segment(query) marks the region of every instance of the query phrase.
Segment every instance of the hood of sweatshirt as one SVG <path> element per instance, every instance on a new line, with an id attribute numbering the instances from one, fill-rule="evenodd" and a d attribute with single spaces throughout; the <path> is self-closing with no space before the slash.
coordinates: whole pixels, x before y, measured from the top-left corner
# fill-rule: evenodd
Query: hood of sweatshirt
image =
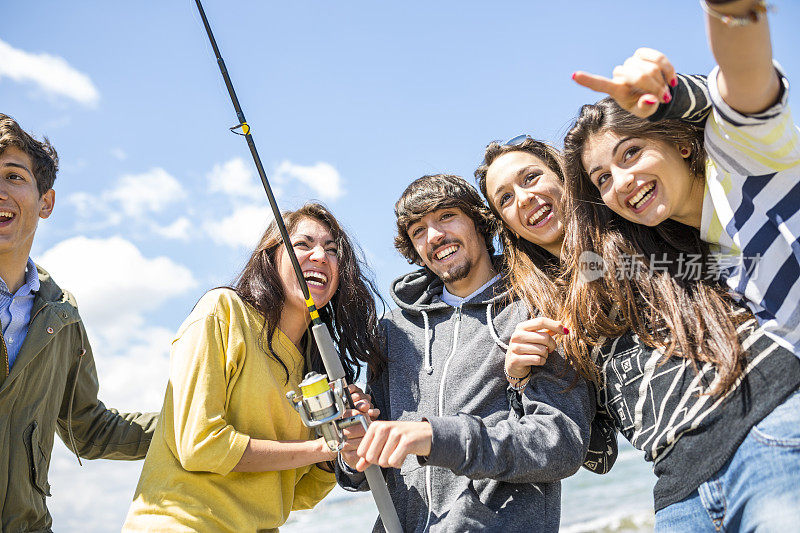
<path id="1" fill-rule="evenodd" d="M 441 299 L 444 285 L 441 280 L 427 268 L 422 268 L 399 277 L 392 282 L 390 289 L 391 296 L 400 308 L 413 314 L 450 308 Z M 463 304 L 465 306 L 484 306 L 493 304 L 508 296 L 509 292 L 504 284 L 493 283 L 482 292 Z"/>
<path id="2" fill-rule="evenodd" d="M 394 280 L 390 288 L 390 293 L 393 299 L 401 309 L 412 315 L 422 316 L 424 325 L 424 363 L 426 372 L 430 375 L 434 371 L 431 350 L 431 328 L 429 315 L 438 311 L 444 311 L 452 309 L 449 305 L 442 301 L 441 297 L 444 285 L 440 278 L 427 268 L 423 268 L 404 275 Z M 460 307 L 469 308 L 484 307 L 486 311 L 486 324 L 491 337 L 502 350 L 506 350 L 509 346 L 499 338 L 494 324 L 492 311 L 493 305 L 507 302 L 509 292 L 504 282 L 500 281 L 492 284 L 483 291 L 466 302 L 462 303 Z"/>

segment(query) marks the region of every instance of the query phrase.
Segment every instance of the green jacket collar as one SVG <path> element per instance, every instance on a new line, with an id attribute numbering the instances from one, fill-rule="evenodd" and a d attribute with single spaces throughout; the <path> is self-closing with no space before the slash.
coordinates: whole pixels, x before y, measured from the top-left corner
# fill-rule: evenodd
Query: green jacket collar
<path id="1" fill-rule="evenodd" d="M 74 300 L 71 294 L 62 290 L 52 279 L 46 271 L 37 265 L 37 270 L 39 275 L 40 287 L 35 296 L 27 335 L 9 375 L 0 383 L 0 394 L 8 387 L 42 351 L 56 336 L 58 332 L 66 326 L 79 321 L 79 314 Z"/>

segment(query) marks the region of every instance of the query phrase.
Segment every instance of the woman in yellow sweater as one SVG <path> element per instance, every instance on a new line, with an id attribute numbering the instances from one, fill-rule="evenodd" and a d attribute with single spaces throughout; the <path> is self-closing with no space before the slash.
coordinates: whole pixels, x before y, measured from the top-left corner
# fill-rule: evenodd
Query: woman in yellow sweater
<path id="1" fill-rule="evenodd" d="M 123 530 L 128 531 L 223 531 L 248 532 L 277 530 L 292 510 L 313 508 L 336 484 L 329 461 L 335 458 L 320 437 L 315 439 L 285 398 L 286 392 L 296 389 L 308 370 L 324 372 L 318 352 L 309 331 L 310 316 L 277 227 L 273 221 L 233 287 L 214 289 L 203 296 L 180 328 L 171 346 L 170 377 L 161 414 Z M 373 284 L 362 274 L 362 265 L 351 243 L 332 214 L 319 204 L 310 204 L 284 215 L 290 238 L 311 293 L 331 331 L 351 379 L 359 375 L 359 362 L 367 362 L 373 376 L 386 366 L 379 344 Z"/>

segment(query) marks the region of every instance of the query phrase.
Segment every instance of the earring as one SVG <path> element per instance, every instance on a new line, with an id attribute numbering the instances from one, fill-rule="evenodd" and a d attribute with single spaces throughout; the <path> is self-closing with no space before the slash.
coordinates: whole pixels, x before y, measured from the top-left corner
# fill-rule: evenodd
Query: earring
<path id="1" fill-rule="evenodd" d="M 682 157 L 686 158 L 687 157 L 691 154 L 691 150 L 685 147 L 680 149 L 680 153 Z"/>

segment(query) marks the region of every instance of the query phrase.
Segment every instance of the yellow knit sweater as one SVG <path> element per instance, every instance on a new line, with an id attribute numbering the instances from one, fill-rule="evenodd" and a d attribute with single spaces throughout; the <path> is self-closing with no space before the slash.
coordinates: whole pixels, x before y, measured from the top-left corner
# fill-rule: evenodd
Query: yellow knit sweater
<path id="1" fill-rule="evenodd" d="M 264 318 L 229 289 L 215 289 L 204 296 L 180 328 L 172 344 L 170 362 L 170 377 L 161 414 L 123 530 L 128 531 L 222 531 L 251 532 L 275 529 L 285 522 L 291 510 L 311 508 L 331 490 L 335 483 L 334 476 L 314 466 L 280 471 L 253 473 L 231 472 L 241 458 L 250 437 L 273 440 L 309 440 L 313 434 L 304 425 L 285 397 L 286 391 L 297 390 L 305 361 L 292 342 L 277 328 L 273 337 L 273 347 L 290 372 L 288 385 L 282 366 L 259 347 L 258 341 Z"/>

